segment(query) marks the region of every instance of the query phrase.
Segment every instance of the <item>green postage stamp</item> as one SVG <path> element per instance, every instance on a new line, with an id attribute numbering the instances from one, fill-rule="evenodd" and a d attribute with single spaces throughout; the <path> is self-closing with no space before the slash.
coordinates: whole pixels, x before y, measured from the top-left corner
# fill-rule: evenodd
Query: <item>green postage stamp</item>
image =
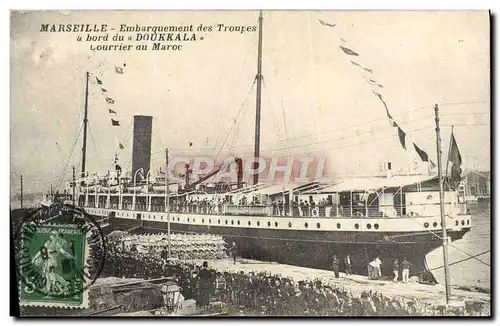
<path id="1" fill-rule="evenodd" d="M 54 306 L 83 307 L 87 305 L 88 297 L 88 291 L 84 291 L 85 281 L 84 268 L 86 259 L 88 255 L 86 234 L 74 225 L 47 225 L 35 230 L 29 240 L 25 239 L 22 241 L 23 263 L 21 270 L 21 279 L 20 298 L 21 304 Z"/>
<path id="2" fill-rule="evenodd" d="M 105 258 L 105 245 L 102 231 L 94 220 L 83 211 L 73 206 L 65 204 L 54 204 L 49 207 L 40 209 L 23 221 L 16 238 L 17 252 L 17 271 L 19 286 L 19 300 L 21 306 L 57 307 L 64 308 L 87 308 L 89 287 L 95 282 L 102 270 Z"/>

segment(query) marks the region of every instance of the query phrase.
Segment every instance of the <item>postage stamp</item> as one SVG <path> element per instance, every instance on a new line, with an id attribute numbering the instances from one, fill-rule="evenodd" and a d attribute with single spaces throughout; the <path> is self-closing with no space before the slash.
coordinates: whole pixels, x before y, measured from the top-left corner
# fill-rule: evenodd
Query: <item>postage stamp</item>
<path id="1" fill-rule="evenodd" d="M 70 205 L 59 203 L 39 210 L 27 218 L 21 226 L 16 238 L 20 247 L 18 261 L 19 293 L 20 305 L 55 307 L 80 308 L 88 308 L 88 289 L 98 276 L 103 267 L 105 256 L 105 246 L 103 234 L 96 222 L 83 211 Z"/>

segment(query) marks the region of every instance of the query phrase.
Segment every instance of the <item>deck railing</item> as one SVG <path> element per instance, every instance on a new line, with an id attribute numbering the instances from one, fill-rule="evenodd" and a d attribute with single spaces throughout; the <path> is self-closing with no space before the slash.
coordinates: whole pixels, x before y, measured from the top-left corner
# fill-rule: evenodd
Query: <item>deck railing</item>
<path id="1" fill-rule="evenodd" d="M 195 203 L 170 203 L 170 213 L 191 214 L 219 215 L 254 216 L 293 217 L 343 218 L 394 218 L 424 216 L 435 215 L 434 209 L 439 209 L 439 203 L 419 205 L 414 204 L 408 205 L 379 205 L 365 206 L 361 204 L 355 205 L 319 205 L 309 206 L 269 205 L 245 205 L 223 204 Z M 148 210 L 147 203 L 140 201 L 135 203 L 135 209 L 132 202 L 122 202 L 122 210 L 149 212 L 158 212 L 162 213 L 166 211 L 164 203 L 152 202 Z M 119 209 L 119 203 L 111 203 L 109 208 L 114 209 Z M 429 211 L 430 206 L 433 210 Z M 92 204 L 88 207 L 94 207 Z"/>

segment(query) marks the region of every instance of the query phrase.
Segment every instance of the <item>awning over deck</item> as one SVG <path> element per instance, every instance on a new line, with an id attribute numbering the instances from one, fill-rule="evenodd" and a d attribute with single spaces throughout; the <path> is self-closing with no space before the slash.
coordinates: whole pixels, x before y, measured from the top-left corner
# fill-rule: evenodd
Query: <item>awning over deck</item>
<path id="1" fill-rule="evenodd" d="M 390 178 L 363 178 L 343 179 L 327 187 L 321 188 L 322 189 L 308 191 L 307 194 L 328 193 L 348 192 L 349 191 L 358 192 L 371 191 L 387 188 L 397 188 L 421 183 L 432 180 L 437 178 L 437 176 L 421 175 L 411 175 L 407 176 L 394 176 Z"/>

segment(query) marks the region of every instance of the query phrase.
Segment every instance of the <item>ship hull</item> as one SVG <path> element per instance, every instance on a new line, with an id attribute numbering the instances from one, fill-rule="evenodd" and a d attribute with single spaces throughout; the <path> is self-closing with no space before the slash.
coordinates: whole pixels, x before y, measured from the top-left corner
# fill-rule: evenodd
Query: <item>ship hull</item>
<path id="1" fill-rule="evenodd" d="M 193 225 L 171 222 L 170 227 L 172 233 L 205 233 L 222 235 L 228 243 L 235 242 L 238 249 L 238 255 L 245 258 L 323 269 L 330 269 L 333 254 L 337 254 L 341 261 L 340 271 L 344 270 L 343 259 L 347 253 L 351 256 L 352 269 L 355 274 L 367 275 L 367 264 L 378 255 L 382 261 L 382 275 L 393 277 L 392 263 L 395 258 L 402 259 L 406 257 L 412 264 L 410 275 L 418 275 L 421 279 L 431 282 L 435 282 L 433 275 L 426 270 L 426 254 L 442 245 L 442 241 L 435 235 L 429 232 L 365 232 L 333 231 L 329 232 L 309 230 L 280 230 L 261 228 L 229 227 L 202 225 Z M 167 231 L 168 227 L 166 222 L 117 218 L 112 216 L 109 221 L 111 230 L 131 230 L 135 233 L 158 233 Z M 460 239 L 471 228 L 465 228 L 458 231 L 449 231 L 448 235 L 454 240 Z"/>

